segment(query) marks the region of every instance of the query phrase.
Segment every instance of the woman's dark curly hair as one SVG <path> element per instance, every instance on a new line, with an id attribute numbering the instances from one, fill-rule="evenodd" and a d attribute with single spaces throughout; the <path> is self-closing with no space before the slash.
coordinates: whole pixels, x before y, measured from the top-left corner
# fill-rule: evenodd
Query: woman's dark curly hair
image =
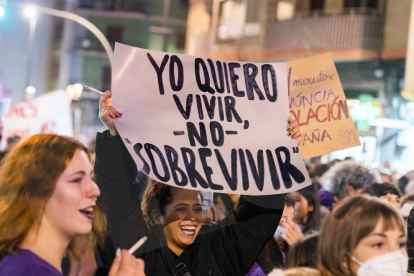
<path id="1" fill-rule="evenodd" d="M 141 208 L 144 216 L 144 220 L 146 221 L 148 227 L 152 226 L 158 223 L 154 219 L 152 214 L 153 210 L 157 210 L 162 217 L 166 214 L 166 206 L 172 202 L 173 198 L 172 193 L 171 186 L 162 183 L 149 178 L 141 203 Z M 200 194 L 203 202 L 203 196 L 201 192 Z M 182 188 L 174 187 L 176 189 L 180 189 Z"/>

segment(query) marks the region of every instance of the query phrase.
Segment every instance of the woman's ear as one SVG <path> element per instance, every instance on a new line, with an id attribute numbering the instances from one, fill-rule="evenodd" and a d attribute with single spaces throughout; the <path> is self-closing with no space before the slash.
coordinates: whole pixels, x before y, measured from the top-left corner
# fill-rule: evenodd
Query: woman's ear
<path id="1" fill-rule="evenodd" d="M 151 219 L 154 223 L 155 224 L 161 224 L 162 226 L 163 222 L 163 218 L 162 215 L 161 215 L 159 210 L 153 209 L 151 212 Z"/>
<path id="2" fill-rule="evenodd" d="M 313 205 L 309 205 L 308 208 L 308 212 L 310 212 L 314 211 L 314 206 Z"/>

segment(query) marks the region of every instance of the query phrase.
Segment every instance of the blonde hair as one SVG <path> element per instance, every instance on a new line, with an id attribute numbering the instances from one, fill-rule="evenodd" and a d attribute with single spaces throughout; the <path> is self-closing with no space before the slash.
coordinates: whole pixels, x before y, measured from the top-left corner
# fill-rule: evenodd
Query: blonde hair
<path id="1" fill-rule="evenodd" d="M 57 180 L 72 159 L 76 150 L 84 151 L 90 157 L 88 149 L 81 143 L 73 138 L 50 134 L 39 134 L 29 138 L 15 148 L 5 159 L 0 171 L 0 260 L 18 248 L 21 243 L 32 227 L 38 227 L 46 203 L 53 193 Z M 106 232 L 106 219 L 101 209 L 95 208 L 92 231 L 85 235 L 76 236 L 70 243 L 67 250 L 70 256 L 79 261 L 87 247 L 94 247 L 96 243 L 104 239 Z"/>
<path id="2" fill-rule="evenodd" d="M 371 233 L 382 218 L 384 231 L 398 227 L 401 231 L 405 233 L 404 223 L 401 217 L 395 208 L 389 204 L 376 198 L 370 198 L 367 196 L 356 196 L 350 198 L 334 208 L 333 212 L 328 215 L 322 230 L 319 242 L 320 258 L 319 268 L 322 276 L 328 276 L 332 275 L 339 276 L 356 276 L 353 272 L 348 269 L 351 267 L 351 260 L 349 254 L 356 248 L 360 241 Z"/>
<path id="3" fill-rule="evenodd" d="M 310 268 L 302 267 L 298 267 L 300 268 L 295 268 L 289 269 L 284 271 L 284 276 L 320 276 L 320 272 L 317 270 Z"/>

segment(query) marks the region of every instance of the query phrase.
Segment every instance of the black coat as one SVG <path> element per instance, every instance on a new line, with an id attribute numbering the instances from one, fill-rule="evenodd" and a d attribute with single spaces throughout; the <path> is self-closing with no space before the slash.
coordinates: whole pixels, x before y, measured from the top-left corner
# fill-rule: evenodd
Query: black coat
<path id="1" fill-rule="evenodd" d="M 145 246 L 135 254 L 145 260 L 145 272 L 147 276 L 169 275 L 179 275 L 176 269 L 176 264 L 183 261 L 192 276 L 198 276 L 211 275 L 215 276 L 226 275 L 245 275 L 253 265 L 256 259 L 269 239 L 273 236 L 281 218 L 284 206 L 284 195 L 260 196 L 243 196 L 243 202 L 239 208 L 215 227 L 203 226 L 194 243 L 190 246 L 178 257 L 167 247 L 164 234 L 160 226 L 155 226 L 148 231 L 141 209 L 141 204 L 139 195 L 145 187 L 138 176 L 138 170 L 135 163 L 123 143 L 120 137 L 110 137 L 107 131 L 97 134 L 96 147 L 96 160 L 95 167 L 96 181 L 101 191 L 100 202 L 104 209 L 107 216 L 109 231 L 114 248 L 128 249 L 138 240 L 146 234 L 149 238 Z"/>

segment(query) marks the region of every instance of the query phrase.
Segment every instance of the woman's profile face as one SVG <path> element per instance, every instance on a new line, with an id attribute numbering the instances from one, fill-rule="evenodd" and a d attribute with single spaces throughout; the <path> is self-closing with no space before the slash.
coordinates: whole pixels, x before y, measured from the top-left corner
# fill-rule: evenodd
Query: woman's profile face
<path id="1" fill-rule="evenodd" d="M 367 236 L 361 240 L 351 254 L 353 256 L 360 262 L 363 263 L 372 258 L 378 256 L 397 251 L 401 251 L 405 255 L 407 255 L 406 249 L 406 245 L 407 239 L 404 232 L 400 230 L 397 224 L 392 228 L 385 231 L 383 229 L 383 218 L 377 224 L 374 230 Z M 351 268 L 354 273 L 356 273 L 360 265 L 355 262 L 351 262 Z"/>
<path id="2" fill-rule="evenodd" d="M 307 221 L 308 213 L 312 211 L 313 211 L 313 206 L 309 204 L 308 200 L 298 192 L 294 192 L 293 194 L 295 198 L 294 215 L 294 221 L 299 224 L 305 224 Z"/>
<path id="3" fill-rule="evenodd" d="M 165 221 L 163 230 L 169 247 L 184 249 L 193 243 L 202 226 L 203 218 L 202 197 L 200 193 L 201 192 L 171 187 L 172 201 L 166 206 Z"/>
<path id="4" fill-rule="evenodd" d="M 67 237 L 71 238 L 76 235 L 89 233 L 92 229 L 93 212 L 96 205 L 96 200 L 100 193 L 98 186 L 92 179 L 93 169 L 87 155 L 84 151 L 77 150 L 66 168 L 62 173 L 58 179 L 51 197 L 47 201 L 41 221 L 40 227 L 47 227 L 56 233 L 62 234 Z"/>

